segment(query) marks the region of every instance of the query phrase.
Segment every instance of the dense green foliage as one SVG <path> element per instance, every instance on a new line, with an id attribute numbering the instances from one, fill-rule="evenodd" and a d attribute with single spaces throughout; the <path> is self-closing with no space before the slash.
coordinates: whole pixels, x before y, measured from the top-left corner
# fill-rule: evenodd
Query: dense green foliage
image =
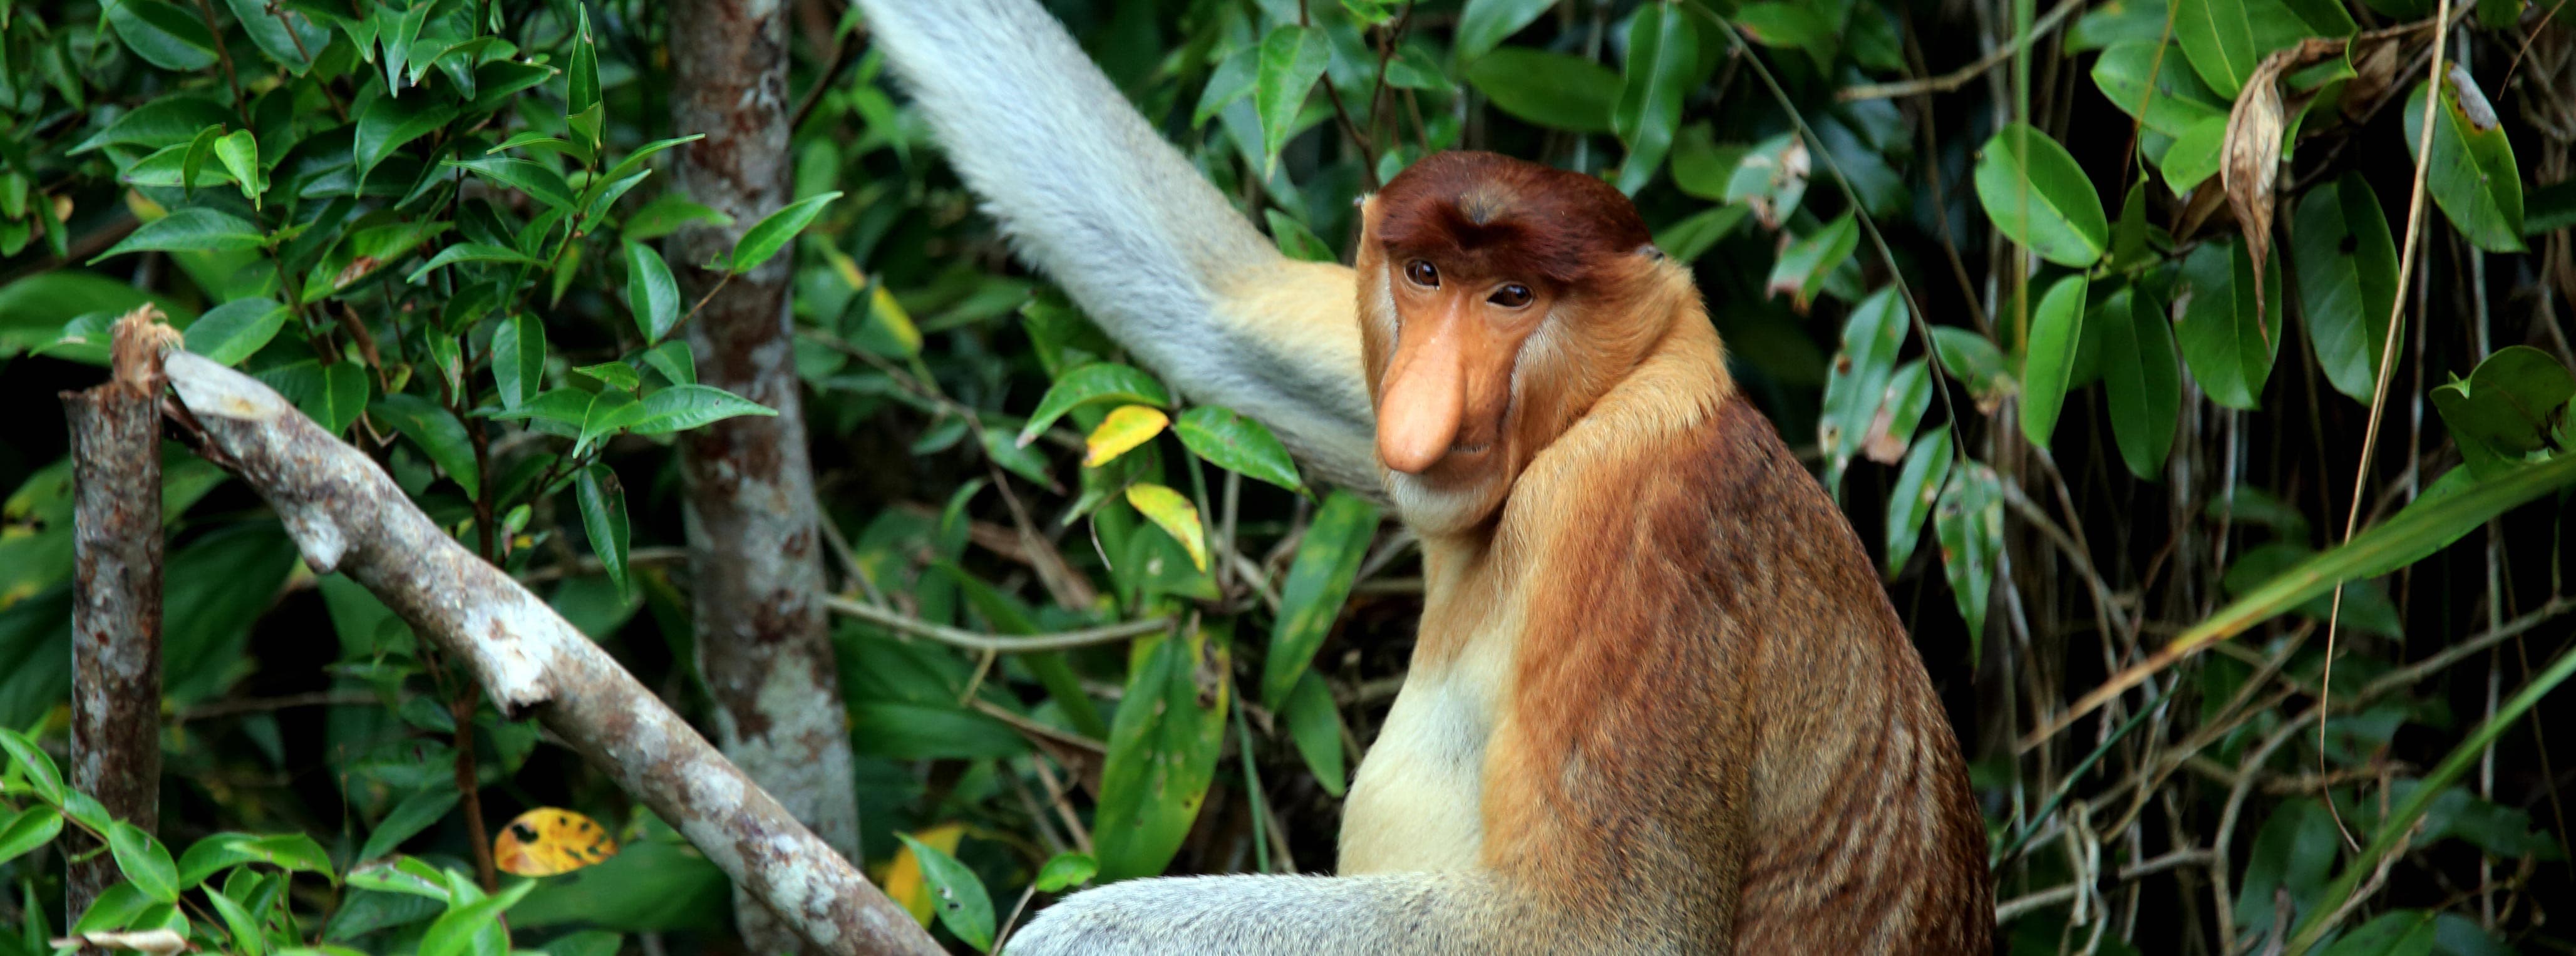
<path id="1" fill-rule="evenodd" d="M 1020 908 L 1089 882 L 1167 873 L 1329 869 L 1340 796 L 1401 675 L 1420 587 L 1406 537 L 1359 496 L 1310 484 L 1260 423 L 1179 397 L 1007 254 L 839 0 L 793 2 L 794 197 L 717 263 L 665 261 L 661 239 L 717 215 L 671 188 L 670 57 L 662 5 L 634 0 L 0 0 L 0 399 L 18 414 L 0 440 L 0 701 L 0 737 L 0 956 L 36 956 L 61 932 L 172 928 L 203 950 L 592 955 L 733 947 L 723 877 L 673 832 L 528 723 L 504 720 L 357 583 L 310 573 L 255 495 L 174 444 L 167 453 L 166 767 L 158 835 L 115 821 L 62 785 L 72 544 L 69 461 L 51 392 L 96 381 L 109 319 L 151 302 L 207 357 L 245 369 L 372 454 L 459 540 L 520 576 L 684 713 L 701 714 L 672 433 L 765 408 L 696 382 L 678 274 L 725 275 L 786 256 L 822 506 L 869 873 L 961 949 L 987 950 Z M 1432 149 L 1485 148 L 1600 174 L 1636 198 L 1664 251 L 1694 266 L 1738 378 L 1853 517 L 1949 704 L 1989 819 L 2010 952 L 2564 952 L 2575 885 L 2562 806 L 2576 752 L 2541 720 L 2576 661 L 2564 574 L 2576 407 L 2564 308 L 2576 291 L 2576 9 L 2506 0 L 2458 4 L 2456 29 L 2433 30 L 2431 0 L 2112 0 L 2106 3 L 1707 0 L 1070 0 L 1052 5 L 1118 85 L 1292 256 L 1349 261 L 1355 199 Z M 622 854 L 576 874 L 477 886 L 471 800 L 493 821 L 532 806 L 575 807 L 620 831 Z M 129 882 L 67 921 L 62 865 L 101 842 Z M 1050 649 L 991 654 L 992 634 Z"/>

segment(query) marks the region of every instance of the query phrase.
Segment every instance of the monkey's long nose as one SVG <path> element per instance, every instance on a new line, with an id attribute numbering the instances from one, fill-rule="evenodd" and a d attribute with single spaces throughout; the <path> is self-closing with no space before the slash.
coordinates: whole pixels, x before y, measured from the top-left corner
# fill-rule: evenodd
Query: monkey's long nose
<path id="1" fill-rule="evenodd" d="M 1416 475 L 1432 467 L 1448 452 L 1460 427 L 1465 401 L 1464 337 L 1459 323 L 1444 317 L 1405 330 L 1416 334 L 1401 337 L 1382 388 L 1377 430 L 1378 452 L 1388 469 Z"/>

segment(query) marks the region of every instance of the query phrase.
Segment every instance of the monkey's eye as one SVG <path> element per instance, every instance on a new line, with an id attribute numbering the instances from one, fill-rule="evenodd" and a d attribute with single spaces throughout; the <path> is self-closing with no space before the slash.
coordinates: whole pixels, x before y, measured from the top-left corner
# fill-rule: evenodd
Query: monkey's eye
<path id="1" fill-rule="evenodd" d="M 1435 288 L 1439 285 L 1439 275 L 1437 269 L 1426 260 L 1415 259 L 1406 264 L 1405 273 L 1409 280 L 1418 285 Z"/>
<path id="2" fill-rule="evenodd" d="M 1489 298 L 1488 302 L 1508 308 L 1518 308 L 1529 304 L 1533 298 L 1533 292 L 1527 287 L 1520 284 L 1507 284 L 1494 292 Z"/>

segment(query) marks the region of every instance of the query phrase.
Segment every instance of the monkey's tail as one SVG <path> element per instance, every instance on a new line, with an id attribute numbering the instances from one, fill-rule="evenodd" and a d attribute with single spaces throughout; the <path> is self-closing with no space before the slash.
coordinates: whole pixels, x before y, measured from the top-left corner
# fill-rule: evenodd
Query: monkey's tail
<path id="1" fill-rule="evenodd" d="M 1206 289 L 1227 275 L 1280 255 L 1135 110 L 1035 0 L 866 0 L 871 36 L 890 58 L 958 170 L 1025 255 L 1078 295 L 1155 326 L 1185 324 L 1205 308 Z"/>
<path id="2" fill-rule="evenodd" d="M 1196 400 L 1227 405 L 1270 424 L 1301 456 L 1323 464 L 1327 479 L 1368 489 L 1377 483 L 1367 444 L 1374 422 L 1357 366 L 1355 326 L 1328 331 L 1338 344 L 1318 355 L 1308 328 L 1311 311 L 1288 322 L 1245 297 L 1290 282 L 1313 285 L 1312 293 L 1286 299 L 1327 300 L 1337 316 L 1350 316 L 1355 294 L 1348 271 L 1301 269 L 1251 226 L 1134 108 L 1035 0 L 862 0 L 873 42 L 884 50 L 955 167 L 1022 255 L 1057 281 L 1110 335 Z"/>

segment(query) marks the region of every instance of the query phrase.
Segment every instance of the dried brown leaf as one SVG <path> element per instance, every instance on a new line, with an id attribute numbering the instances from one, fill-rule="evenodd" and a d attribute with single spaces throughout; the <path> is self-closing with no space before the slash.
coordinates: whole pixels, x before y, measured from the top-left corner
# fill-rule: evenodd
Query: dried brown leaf
<path id="1" fill-rule="evenodd" d="M 2264 301 L 2263 271 L 2269 252 L 2286 115 L 2278 81 L 2294 59 L 2293 48 L 2268 55 L 2249 77 L 2230 114 L 2221 148 L 2220 176 L 2228 206 L 2240 224 L 2254 268 L 2254 296 L 2258 315 Z M 2268 346 L 2269 330 L 2262 331 Z"/>

